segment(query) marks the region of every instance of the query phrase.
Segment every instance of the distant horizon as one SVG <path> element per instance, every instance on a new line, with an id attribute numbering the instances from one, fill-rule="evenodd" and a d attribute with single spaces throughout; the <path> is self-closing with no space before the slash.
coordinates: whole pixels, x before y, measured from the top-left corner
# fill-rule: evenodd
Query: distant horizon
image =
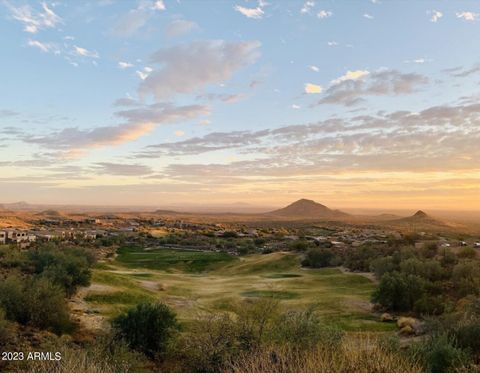
<path id="1" fill-rule="evenodd" d="M 39 203 L 26 201 L 4 202 L 0 202 L 0 206 L 20 204 L 24 203 L 33 208 L 47 207 L 70 208 L 92 208 L 101 210 L 102 208 L 109 209 L 128 209 L 134 211 L 135 207 L 144 211 L 170 210 L 183 213 L 206 213 L 209 211 L 216 213 L 223 212 L 227 213 L 231 211 L 221 210 L 224 208 L 238 206 L 236 210 L 230 210 L 234 213 L 250 213 L 247 211 L 256 211 L 256 213 L 268 212 L 285 207 L 301 199 L 310 199 L 327 207 L 333 210 L 340 210 L 355 215 L 355 214 L 362 215 L 362 213 L 380 214 L 401 213 L 411 215 L 418 211 L 423 211 L 429 213 L 436 213 L 445 214 L 452 213 L 456 214 L 461 213 L 476 215 L 480 218 L 480 210 L 432 208 L 412 207 L 399 208 L 383 207 L 362 207 L 334 206 L 324 202 L 309 198 L 301 198 L 278 205 L 256 205 L 246 202 L 237 201 L 230 203 L 182 203 L 146 205 L 136 204 L 87 204 L 65 203 Z"/>

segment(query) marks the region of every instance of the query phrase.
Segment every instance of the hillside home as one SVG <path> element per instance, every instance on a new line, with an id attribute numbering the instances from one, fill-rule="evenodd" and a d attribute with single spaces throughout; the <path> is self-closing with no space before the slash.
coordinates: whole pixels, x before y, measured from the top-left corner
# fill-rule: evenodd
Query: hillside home
<path id="1" fill-rule="evenodd" d="M 2 245 L 6 244 L 6 232 L 2 231 L 0 231 L 0 245 Z"/>
<path id="2" fill-rule="evenodd" d="M 17 243 L 15 244 L 30 243 L 36 241 L 36 235 L 30 232 L 23 230 L 5 230 L 7 231 L 3 232 L 5 235 L 5 243 Z M 2 241 L 1 238 L 1 234 L 0 237 L 0 242 Z"/>

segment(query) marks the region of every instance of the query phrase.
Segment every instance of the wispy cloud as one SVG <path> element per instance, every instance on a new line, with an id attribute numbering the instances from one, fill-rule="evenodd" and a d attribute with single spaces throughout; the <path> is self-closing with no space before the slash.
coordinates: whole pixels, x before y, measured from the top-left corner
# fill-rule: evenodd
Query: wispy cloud
<path id="1" fill-rule="evenodd" d="M 229 93 L 220 94 L 216 93 L 207 93 L 203 94 L 197 95 L 196 99 L 198 100 L 215 101 L 219 101 L 228 103 L 232 103 L 237 102 L 243 99 L 244 97 L 242 94 L 234 93 L 229 94 Z"/>
<path id="2" fill-rule="evenodd" d="M 31 47 L 37 48 L 38 49 L 45 53 L 52 52 L 58 54 L 60 53 L 60 51 L 56 45 L 52 43 L 50 43 L 42 42 L 38 40 L 34 40 L 30 39 L 27 44 Z"/>
<path id="3" fill-rule="evenodd" d="M 477 73 L 480 73 L 480 63 L 478 63 L 469 68 L 457 67 L 446 69 L 443 71 L 454 77 L 461 78 L 462 78 L 473 75 Z"/>
<path id="4" fill-rule="evenodd" d="M 322 10 L 318 12 L 317 15 L 318 18 L 321 19 L 329 18 L 333 16 L 333 12 L 326 10 Z"/>
<path id="5" fill-rule="evenodd" d="M 133 64 L 128 62 L 121 61 L 119 62 L 118 63 L 118 67 L 121 69 L 126 69 L 130 68 L 134 66 Z"/>
<path id="6" fill-rule="evenodd" d="M 332 80 L 331 84 L 338 84 L 344 81 L 351 80 L 356 80 L 364 77 L 371 73 L 370 72 L 366 70 L 356 70 L 352 71 L 348 70 L 345 74 L 333 80 Z"/>
<path id="7" fill-rule="evenodd" d="M 99 56 L 98 52 L 94 51 L 91 51 L 85 48 L 74 45 L 73 48 L 73 54 L 77 55 L 78 56 L 92 58 L 97 59 L 100 57 Z"/>
<path id="8" fill-rule="evenodd" d="M 41 10 L 35 9 L 29 5 L 15 6 L 8 1 L 4 1 L 4 3 L 9 10 L 12 18 L 18 21 L 24 25 L 24 31 L 30 33 L 34 34 L 43 29 L 53 28 L 62 23 L 62 19 L 48 6 L 46 2 L 41 2 Z"/>
<path id="9" fill-rule="evenodd" d="M 306 1 L 303 5 L 300 11 L 300 13 L 305 14 L 310 13 L 313 9 L 315 5 L 315 2 L 313 1 Z"/>
<path id="10" fill-rule="evenodd" d="M 405 63 L 422 64 L 433 61 L 431 59 L 427 59 L 422 57 L 423 58 L 418 58 L 411 60 L 405 60 L 404 63 Z"/>
<path id="11" fill-rule="evenodd" d="M 113 35 L 120 37 L 129 37 L 134 35 L 147 25 L 148 21 L 158 12 L 166 9 L 165 5 L 163 1 L 158 1 L 144 0 L 139 2 L 138 6 L 127 13 L 121 16 L 115 24 L 111 31 Z"/>
<path id="12" fill-rule="evenodd" d="M 198 25 L 195 22 L 181 19 L 179 19 L 171 22 L 166 28 L 166 32 L 167 36 L 171 38 L 180 36 L 188 33 L 194 30 L 198 29 Z"/>
<path id="13" fill-rule="evenodd" d="M 110 163 L 112 162 L 98 162 L 91 168 L 96 174 L 103 175 L 105 174 L 121 176 L 142 176 L 152 174 L 153 170 L 149 167 L 144 165 L 138 164 Z"/>
<path id="14" fill-rule="evenodd" d="M 476 13 L 468 11 L 464 11 L 462 12 L 457 12 L 456 15 L 457 18 L 463 19 L 463 20 L 472 22 L 477 20 L 477 19 L 480 15 L 480 13 Z"/>
<path id="15" fill-rule="evenodd" d="M 434 23 L 438 22 L 443 16 L 443 13 L 437 10 L 430 10 L 432 11 L 428 11 L 427 14 L 430 15 L 430 21 Z"/>
<path id="16" fill-rule="evenodd" d="M 138 70 L 137 69 L 136 74 L 141 80 L 145 80 L 150 74 L 153 70 L 152 68 L 147 66 L 148 67 L 144 67 L 142 70 Z"/>
<path id="17" fill-rule="evenodd" d="M 235 5 L 234 8 L 236 11 L 244 15 L 245 17 L 253 19 L 262 19 L 264 15 L 264 13 L 263 9 L 259 6 L 255 8 L 249 8 L 238 5 Z"/>
<path id="18" fill-rule="evenodd" d="M 116 146 L 136 140 L 154 130 L 157 125 L 168 123 L 175 123 L 209 114 L 209 107 L 198 105 L 183 106 L 177 107 L 170 104 L 156 104 L 117 112 L 116 115 L 127 122 L 119 125 L 98 127 L 89 129 L 81 129 L 74 127 L 68 128 L 42 136 L 26 135 L 22 135 L 21 139 L 27 143 L 36 144 L 57 151 L 57 155 L 61 157 L 77 157 L 84 154 L 87 150 L 111 146 Z"/>

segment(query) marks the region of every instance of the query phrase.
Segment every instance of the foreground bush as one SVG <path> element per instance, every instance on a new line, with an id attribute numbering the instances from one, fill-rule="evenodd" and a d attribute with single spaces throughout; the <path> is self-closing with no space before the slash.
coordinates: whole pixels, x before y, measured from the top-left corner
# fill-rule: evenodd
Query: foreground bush
<path id="1" fill-rule="evenodd" d="M 301 351 L 306 351 L 319 346 L 327 346 L 332 349 L 338 348 L 342 344 L 343 335 L 341 331 L 326 327 L 320 320 L 313 310 L 280 312 L 278 301 L 268 298 L 244 301 L 232 308 L 231 313 L 205 315 L 195 321 L 190 327 L 188 332 L 181 337 L 176 347 L 179 355 L 176 359 L 183 362 L 182 372 L 194 372 L 211 373 L 224 371 L 233 364 L 237 364 L 239 356 L 248 356 L 262 350 L 267 346 L 282 346 Z"/>
<path id="2" fill-rule="evenodd" d="M 242 352 L 255 350 L 265 343 L 271 341 L 273 336 L 273 330 L 278 327 L 279 307 L 278 301 L 272 298 L 247 300 L 235 305 L 229 313 L 200 315 L 198 319 L 190 326 L 189 331 L 180 338 L 177 348 L 179 355 L 178 359 L 184 363 L 182 371 L 191 372 L 213 373 L 221 371 Z"/>
<path id="3" fill-rule="evenodd" d="M 417 344 L 410 347 L 410 352 L 412 356 L 423 362 L 427 372 L 432 373 L 442 373 L 453 372 L 457 369 L 466 368 L 469 364 L 469 356 L 467 352 L 458 347 L 455 341 L 447 335 L 439 335 Z"/>
<path id="4" fill-rule="evenodd" d="M 289 345 L 298 349 L 307 349 L 319 345 L 327 345 L 333 347 L 341 344 L 343 336 L 343 331 L 323 325 L 317 314 L 311 308 L 304 311 L 289 311 L 281 315 L 276 321 L 275 326 L 270 332 L 272 335 L 270 339 L 276 343 L 282 345 Z"/>
<path id="5" fill-rule="evenodd" d="M 89 286 L 91 275 L 90 267 L 94 261 L 92 256 L 84 250 L 76 248 L 60 249 L 54 246 L 47 245 L 41 247 L 37 250 L 30 251 L 29 256 L 36 274 L 46 277 L 56 284 L 63 287 L 67 296 L 70 297 L 74 294 L 79 286 Z"/>
<path id="6" fill-rule="evenodd" d="M 131 309 L 125 314 L 118 316 L 112 323 L 118 337 L 122 339 L 127 343 L 129 347 L 142 353 L 151 358 L 157 357 L 164 354 L 175 332 L 179 329 L 179 325 L 176 319 L 176 314 L 167 305 L 160 303 L 153 304 L 149 303 L 142 303 Z"/>
<path id="7" fill-rule="evenodd" d="M 46 278 L 30 278 L 24 279 L 13 276 L 0 283 L 0 305 L 5 311 L 6 318 L 24 325 L 28 325 L 52 331 L 58 334 L 69 332 L 72 330 L 73 326 L 70 320 L 68 309 L 65 301 L 63 288 L 54 284 Z"/>

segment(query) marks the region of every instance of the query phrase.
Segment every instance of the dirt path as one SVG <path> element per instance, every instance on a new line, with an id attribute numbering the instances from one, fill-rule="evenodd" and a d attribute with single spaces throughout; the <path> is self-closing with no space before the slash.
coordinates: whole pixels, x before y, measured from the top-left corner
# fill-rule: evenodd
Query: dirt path
<path id="1" fill-rule="evenodd" d="M 69 302 L 69 306 L 73 317 L 80 325 L 81 328 L 88 331 L 95 332 L 104 331 L 109 329 L 109 324 L 105 318 L 106 317 L 101 316 L 99 312 L 90 306 L 84 299 L 89 292 L 94 291 L 98 292 L 109 291 L 114 288 L 104 285 L 94 284 L 88 287 L 81 288 Z"/>

